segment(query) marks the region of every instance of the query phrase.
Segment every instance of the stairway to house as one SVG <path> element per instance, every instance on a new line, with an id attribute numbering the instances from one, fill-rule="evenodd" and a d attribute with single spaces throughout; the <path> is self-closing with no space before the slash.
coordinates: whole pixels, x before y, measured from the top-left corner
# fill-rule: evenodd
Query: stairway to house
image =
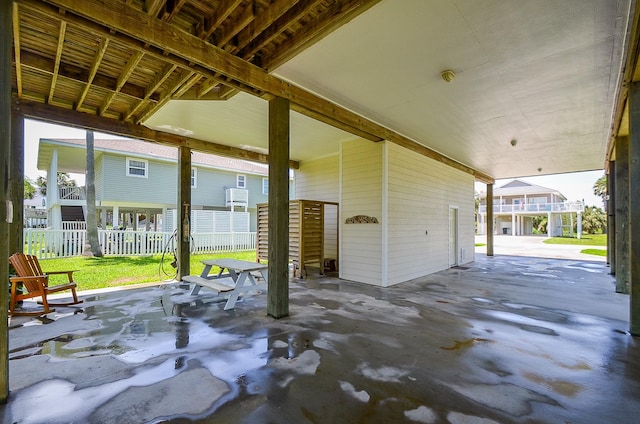
<path id="1" fill-rule="evenodd" d="M 61 206 L 61 211 L 62 221 L 85 221 L 85 218 L 82 206 Z"/>

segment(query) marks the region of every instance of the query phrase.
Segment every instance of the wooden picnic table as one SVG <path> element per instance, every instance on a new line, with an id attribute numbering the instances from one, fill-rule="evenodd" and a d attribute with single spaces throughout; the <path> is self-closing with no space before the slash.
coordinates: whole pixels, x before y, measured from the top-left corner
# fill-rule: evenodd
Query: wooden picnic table
<path id="1" fill-rule="evenodd" d="M 200 276 L 191 275 L 182 277 L 182 280 L 194 284 L 191 294 L 196 296 L 202 287 L 207 287 L 219 293 L 229 293 L 229 298 L 225 305 L 224 310 L 234 309 L 238 296 L 242 293 L 252 291 L 267 290 L 267 284 L 268 278 L 267 274 L 268 266 L 265 264 L 228 258 L 220 258 L 218 259 L 209 259 L 201 261 L 205 266 Z M 220 268 L 219 273 L 210 275 L 211 270 L 214 266 Z M 259 273 L 258 277 L 251 273 Z M 262 282 L 256 280 L 261 278 Z"/>

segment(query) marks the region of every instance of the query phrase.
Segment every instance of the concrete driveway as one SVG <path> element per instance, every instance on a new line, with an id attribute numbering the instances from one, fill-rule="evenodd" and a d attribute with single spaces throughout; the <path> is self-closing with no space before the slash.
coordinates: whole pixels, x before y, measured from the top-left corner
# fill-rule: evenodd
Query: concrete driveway
<path id="1" fill-rule="evenodd" d="M 526 236 L 494 235 L 494 254 L 499 255 L 508 255 L 547 258 L 568 259 L 606 262 L 606 256 L 599 256 L 580 253 L 584 249 L 590 248 L 606 250 L 604 246 L 565 245 L 545 244 L 544 241 L 548 238 L 544 236 Z M 476 246 L 475 252 L 482 255 L 486 254 L 486 235 L 480 235 L 475 237 L 475 244 L 484 243 L 484 246 Z"/>

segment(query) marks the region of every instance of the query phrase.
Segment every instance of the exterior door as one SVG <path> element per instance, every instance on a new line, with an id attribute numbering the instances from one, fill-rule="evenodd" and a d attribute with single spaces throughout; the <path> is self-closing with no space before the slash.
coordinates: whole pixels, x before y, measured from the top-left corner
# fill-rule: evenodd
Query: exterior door
<path id="1" fill-rule="evenodd" d="M 450 206 L 449 209 L 449 267 L 452 267 L 458 265 L 458 207 Z"/>

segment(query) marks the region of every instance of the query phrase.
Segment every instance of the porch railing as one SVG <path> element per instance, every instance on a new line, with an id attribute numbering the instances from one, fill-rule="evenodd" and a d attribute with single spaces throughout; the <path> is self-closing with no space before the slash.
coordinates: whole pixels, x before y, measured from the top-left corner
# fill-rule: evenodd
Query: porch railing
<path id="1" fill-rule="evenodd" d="M 539 212 L 543 214 L 547 212 L 582 212 L 584 209 L 584 204 L 580 201 L 576 201 L 572 202 L 552 203 L 510 204 L 494 205 L 493 208 L 494 213 L 500 213 Z M 486 205 L 479 205 L 479 213 L 486 213 L 487 210 Z"/>
<path id="2" fill-rule="evenodd" d="M 59 200 L 84 200 L 86 199 L 84 187 L 76 187 L 62 186 L 58 186 Z"/>
<path id="3" fill-rule="evenodd" d="M 103 254 L 114 256 L 142 256 L 158 254 L 169 251 L 173 251 L 176 247 L 175 233 L 119 230 L 99 230 L 98 235 Z M 75 229 L 69 230 L 35 229 L 24 229 L 25 254 L 36 255 L 40 259 L 77 256 L 81 255 L 86 241 L 86 230 Z M 192 233 L 192 239 L 191 251 L 198 254 L 232 252 L 254 250 L 256 245 L 256 232 L 240 233 Z"/>

